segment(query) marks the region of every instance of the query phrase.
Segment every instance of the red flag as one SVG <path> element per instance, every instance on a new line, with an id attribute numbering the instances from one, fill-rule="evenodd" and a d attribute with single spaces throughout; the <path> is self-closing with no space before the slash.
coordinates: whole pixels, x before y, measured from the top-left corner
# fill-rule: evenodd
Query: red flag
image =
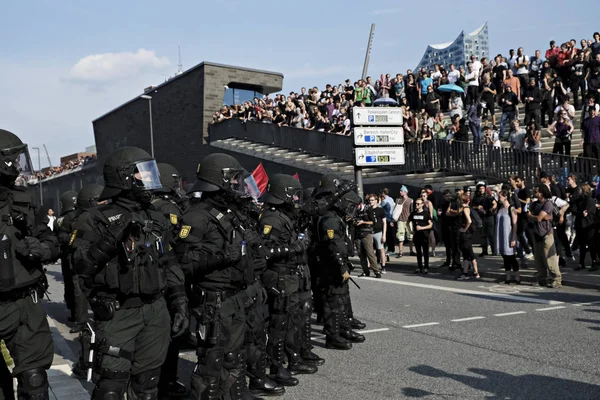
<path id="1" fill-rule="evenodd" d="M 256 182 L 261 194 L 265 191 L 269 178 L 261 162 L 259 164 L 255 169 L 252 174 Z"/>
<path id="2" fill-rule="evenodd" d="M 296 173 L 292 176 L 297 180 L 300 181 L 298 173 Z"/>

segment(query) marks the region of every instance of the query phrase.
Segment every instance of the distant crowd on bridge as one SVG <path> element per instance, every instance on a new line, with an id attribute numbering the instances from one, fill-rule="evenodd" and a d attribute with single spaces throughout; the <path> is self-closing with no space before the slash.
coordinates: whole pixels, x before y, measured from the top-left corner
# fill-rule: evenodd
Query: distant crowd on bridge
<path id="1" fill-rule="evenodd" d="M 594 32 L 593 39 L 569 40 L 557 46 L 554 40 L 544 54 L 538 49 L 529 57 L 523 48 L 510 49 L 508 56 L 498 54 L 493 60 L 472 55 L 466 66 L 434 64 L 434 69 L 428 71 L 422 68 L 418 71 L 407 70 L 406 74 L 382 74 L 375 82 L 370 76 L 353 82 L 347 78 L 343 84 L 301 89 L 300 93 L 269 95 L 239 104 L 225 105 L 213 115 L 213 124 L 232 118 L 344 135 L 352 135 L 352 107 L 397 103 L 403 110 L 406 142 L 421 143 L 424 153 L 430 152 L 429 141 L 435 139 L 463 142 L 472 140 L 477 150 L 482 145 L 500 149 L 504 140 L 511 148 L 528 152 L 540 152 L 542 148 L 542 128 L 555 139 L 552 153 L 571 155 L 574 130 L 580 130 L 584 157 L 600 158 L 600 33 Z M 577 121 L 576 111 L 581 113 Z M 495 110 L 500 111 L 498 119 Z"/>

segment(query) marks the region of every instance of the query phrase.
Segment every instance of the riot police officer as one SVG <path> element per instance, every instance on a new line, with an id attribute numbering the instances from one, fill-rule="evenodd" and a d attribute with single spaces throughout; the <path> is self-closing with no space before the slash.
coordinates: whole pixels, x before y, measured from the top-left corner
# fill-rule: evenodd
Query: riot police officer
<path id="1" fill-rule="evenodd" d="M 299 295 L 300 278 L 299 280 L 300 265 L 305 264 L 305 253 L 308 246 L 308 240 L 298 238 L 298 233 L 295 226 L 294 219 L 302 203 L 303 190 L 298 180 L 289 175 L 277 174 L 270 179 L 265 193 L 262 199 L 265 205 L 259 223 L 259 229 L 262 233 L 265 245 L 269 252 L 268 268 L 263 275 L 263 280 L 270 295 L 270 314 L 269 339 L 267 348 L 273 362 L 273 368 L 278 368 L 284 361 L 286 354 L 288 359 L 288 370 L 293 374 L 311 374 L 317 371 L 317 366 L 307 364 L 301 357 L 300 334 L 302 330 Z"/>
<path id="2" fill-rule="evenodd" d="M 353 329 L 364 328 L 364 324 L 354 318 L 350 298 L 348 283 L 350 276 L 349 272 L 351 265 L 348 259 L 353 250 L 351 242 L 347 235 L 347 227 L 346 222 L 351 220 L 355 213 L 361 198 L 353 191 L 349 191 L 340 197 L 319 219 L 317 229 L 317 237 L 319 242 L 317 249 L 321 271 L 320 284 L 324 301 L 324 324 L 327 348 L 342 350 L 347 350 L 352 348 L 351 342 L 357 343 L 365 340 L 364 336 L 357 333 Z M 333 174 L 328 174 L 323 176 L 315 194 L 317 198 L 338 191 L 337 187 L 345 185 L 339 177 Z"/>
<path id="3" fill-rule="evenodd" d="M 267 338 L 267 321 L 269 312 L 266 298 L 258 298 L 246 311 L 246 331 L 245 340 L 247 375 L 249 379 L 249 391 L 254 395 L 276 396 L 285 394 L 285 388 L 275 380 L 270 378 L 267 374 L 268 356 L 266 352 Z M 246 234 L 246 240 L 252 251 L 253 259 L 253 284 L 262 286 L 262 276 L 267 267 L 267 262 L 264 244 L 258 233 L 258 222 L 261 211 L 255 202 L 260 194 L 257 186 L 253 197 L 247 197 L 240 205 L 239 212 L 235 214 L 240 218 L 243 226 L 247 227 Z M 287 370 L 282 369 L 287 383 L 297 384 L 298 380 L 290 375 Z M 254 187 L 254 178 L 251 176 L 246 179 L 253 183 L 249 186 Z M 258 292 L 259 297 L 266 295 L 264 289 Z"/>
<path id="4" fill-rule="evenodd" d="M 95 389 L 91 398 L 105 400 L 120 399 L 127 389 L 129 398 L 157 399 L 160 368 L 165 359 L 170 336 L 170 318 L 165 297 L 165 291 L 174 315 L 172 329 L 175 335 L 182 333 L 188 325 L 188 313 L 183 274 L 170 249 L 171 235 L 170 223 L 162 214 L 151 207 L 152 191 L 161 187 L 156 161 L 146 152 L 136 147 L 121 147 L 108 156 L 103 169 L 105 187 L 99 200 L 111 199 L 112 203 L 87 210 L 81 214 L 74 225 L 73 238 L 77 238 L 80 230 L 87 233 L 74 242 L 74 265 L 94 313 L 94 326 L 97 342 L 93 347 L 97 356 L 94 372 Z"/>
<path id="5" fill-rule="evenodd" d="M 81 346 L 81 353 L 78 360 L 73 366 L 73 373 L 78 376 L 84 378 L 86 375 L 86 364 L 88 361 L 88 354 L 90 347 L 90 336 L 88 330 L 83 330 L 88 319 L 88 300 L 80 284 L 78 274 L 73 274 L 74 306 L 74 321 L 76 325 L 70 332 L 81 331 L 79 339 Z M 76 204 L 78 208 L 72 224 L 73 225 L 79 216 L 85 211 L 98 206 L 100 204 L 106 204 L 108 201 L 99 201 L 100 196 L 104 188 L 102 185 L 94 184 L 83 186 L 83 188 L 78 192 Z M 67 252 L 67 256 L 71 265 L 73 265 L 73 254 L 71 246 L 75 240 L 81 240 L 76 237 L 81 237 L 87 234 L 81 230 L 76 233 L 75 237 L 71 240 L 71 233 L 69 237 Z"/>
<path id="6" fill-rule="evenodd" d="M 78 193 L 74 191 L 66 191 L 59 197 L 60 207 L 60 215 L 57 220 L 58 230 L 58 236 L 60 245 L 61 257 L 61 269 L 64 285 L 64 295 L 65 303 L 71 314 L 70 321 L 75 323 L 75 316 L 74 293 L 72 268 L 70 264 L 70 259 L 68 256 L 70 235 L 72 230 L 72 225 L 77 212 L 77 197 Z M 79 332 L 77 325 L 71 331 L 71 333 Z"/>
<path id="7" fill-rule="evenodd" d="M 170 222 L 174 238 L 179 234 L 181 218 L 184 211 L 180 205 L 184 204 L 184 194 L 181 185 L 181 179 L 179 173 L 176 168 L 169 164 L 165 163 L 157 163 L 162 188 L 155 190 L 152 202 L 152 207 L 161 212 Z M 172 339 L 168 349 L 166 359 L 162 367 L 159 385 L 159 398 L 180 398 L 187 395 L 187 389 L 182 383 L 178 382 L 178 372 L 179 352 L 182 337 L 178 337 Z"/>
<path id="8" fill-rule="evenodd" d="M 249 175 L 233 157 L 220 153 L 212 153 L 204 158 L 198 169 L 196 182 L 190 190 L 190 204 L 183 217 L 176 250 L 180 262 L 193 281 L 192 312 L 197 319 L 198 361 L 191 378 L 191 389 L 196 399 L 242 399 L 246 392 L 246 355 L 244 343 L 246 328 L 246 311 L 260 296 L 261 286 L 253 284 L 252 248 L 246 244 L 247 229 L 236 215 L 241 200 L 248 196 L 248 186 L 245 178 Z"/>
<path id="9" fill-rule="evenodd" d="M 54 352 L 51 334 L 44 310 L 41 304 L 41 299 L 47 287 L 47 283 L 42 264 L 57 261 L 59 254 L 58 238 L 54 235 L 42 235 L 34 224 L 35 207 L 31 197 L 20 184 L 26 182 L 33 172 L 26 144 L 11 132 L 0 129 L 0 250 L 4 256 L 0 258 L 0 339 L 4 340 L 15 364 L 12 374 L 18 379 L 18 399 L 35 400 L 47 400 L 49 396 L 46 370 L 51 366 Z M 0 383 L 8 398 L 12 393 L 12 380 Z"/>

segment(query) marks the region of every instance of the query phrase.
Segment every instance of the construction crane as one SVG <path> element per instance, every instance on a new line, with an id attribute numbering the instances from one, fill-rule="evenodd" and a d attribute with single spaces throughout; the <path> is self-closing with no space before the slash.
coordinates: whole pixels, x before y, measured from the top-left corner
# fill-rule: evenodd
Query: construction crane
<path id="1" fill-rule="evenodd" d="M 51 159 L 50 158 L 47 148 L 45 144 L 43 144 L 44 149 L 47 156 L 48 161 L 49 165 L 49 167 L 52 167 Z"/>

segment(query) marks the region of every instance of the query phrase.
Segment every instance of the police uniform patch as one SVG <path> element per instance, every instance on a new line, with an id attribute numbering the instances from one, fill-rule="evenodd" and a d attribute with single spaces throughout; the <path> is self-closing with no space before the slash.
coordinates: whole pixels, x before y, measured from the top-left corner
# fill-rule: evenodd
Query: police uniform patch
<path id="1" fill-rule="evenodd" d="M 191 226 L 185 225 L 183 225 L 179 233 L 179 237 L 183 239 L 187 238 L 188 237 L 191 230 Z"/>
<path id="2" fill-rule="evenodd" d="M 170 220 L 171 224 L 176 225 L 177 225 L 178 221 L 178 216 L 175 214 L 170 214 Z"/>
<path id="3" fill-rule="evenodd" d="M 263 228 L 263 234 L 265 235 L 269 235 L 272 229 L 272 226 L 270 225 L 265 225 Z"/>
<path id="4" fill-rule="evenodd" d="M 327 235 L 329 239 L 333 239 L 334 237 L 334 230 L 327 230 Z"/>
<path id="5" fill-rule="evenodd" d="M 77 235 L 78 231 L 76 230 L 74 230 L 71 235 L 69 242 L 69 246 L 70 244 L 71 246 L 74 241 Z"/>

